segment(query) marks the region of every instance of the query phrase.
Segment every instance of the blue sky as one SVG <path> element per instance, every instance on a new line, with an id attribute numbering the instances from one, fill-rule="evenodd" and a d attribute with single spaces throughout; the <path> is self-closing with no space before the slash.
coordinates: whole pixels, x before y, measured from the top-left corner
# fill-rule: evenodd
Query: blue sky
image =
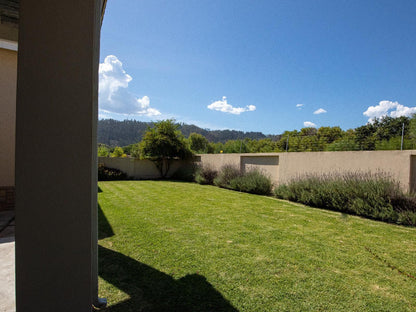
<path id="1" fill-rule="evenodd" d="M 410 115 L 416 111 L 416 1 L 396 0 L 353 1 L 329 0 L 248 1 L 242 0 L 207 0 L 143 1 L 109 0 L 101 32 L 100 81 L 100 118 L 131 119 L 146 121 L 174 118 L 179 122 L 192 123 L 204 128 L 217 129 L 235 129 L 247 131 L 260 131 L 267 134 L 279 134 L 286 130 L 300 129 L 305 126 L 339 126 L 344 129 L 355 128 L 376 117 Z"/>

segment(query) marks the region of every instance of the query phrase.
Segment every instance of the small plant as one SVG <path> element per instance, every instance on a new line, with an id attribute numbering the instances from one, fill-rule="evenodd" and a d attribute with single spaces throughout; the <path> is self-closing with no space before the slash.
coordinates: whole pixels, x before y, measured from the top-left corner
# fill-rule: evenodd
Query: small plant
<path id="1" fill-rule="evenodd" d="M 217 170 L 212 169 L 210 166 L 199 166 L 196 171 L 195 177 L 195 181 L 199 184 L 207 184 L 212 185 L 214 184 L 214 180 L 217 176 L 218 174 Z"/>
<path id="2" fill-rule="evenodd" d="M 126 173 L 125 173 L 120 170 L 112 168 L 105 167 L 104 164 L 99 164 L 98 167 L 98 181 L 106 181 L 121 180 L 125 180 L 128 178 Z"/>
<path id="3" fill-rule="evenodd" d="M 353 214 L 379 220 L 401 224 L 412 225 L 416 225 L 416 196 L 403 193 L 398 183 L 385 174 L 381 173 L 376 174 L 357 172 L 351 173 L 300 177 L 285 184 L 279 185 L 275 190 L 275 195 L 279 198 L 299 202 L 310 206 L 324 208 Z"/>

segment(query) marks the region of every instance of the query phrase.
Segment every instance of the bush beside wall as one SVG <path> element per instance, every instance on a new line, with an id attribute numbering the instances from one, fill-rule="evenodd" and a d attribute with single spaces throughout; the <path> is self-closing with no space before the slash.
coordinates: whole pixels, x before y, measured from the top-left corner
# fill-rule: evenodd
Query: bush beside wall
<path id="1" fill-rule="evenodd" d="M 242 176 L 241 170 L 232 165 L 224 165 L 220 170 L 217 177 L 214 180 L 214 185 L 225 188 L 232 189 L 230 184 L 232 180 Z"/>
<path id="2" fill-rule="evenodd" d="M 377 174 L 363 173 L 347 173 L 338 175 L 306 176 L 300 177 L 286 184 L 281 185 L 275 189 L 275 195 L 280 198 L 302 203 L 311 206 L 334 210 L 383 221 L 407 225 L 416 225 L 416 196 L 404 193 L 400 188 L 399 184 L 386 175 L 381 173 Z"/>
<path id="3" fill-rule="evenodd" d="M 102 164 L 98 164 L 98 181 L 106 181 L 121 180 L 125 180 L 128 178 L 127 174 L 118 169 L 110 168 L 106 167 Z"/>
<path id="4" fill-rule="evenodd" d="M 270 195 L 272 190 L 272 184 L 271 179 L 258 170 L 254 170 L 244 173 L 241 172 L 238 168 L 231 165 L 224 165 L 219 172 L 209 167 L 200 167 L 197 171 L 195 178 L 195 181 L 200 184 L 213 184 L 220 187 L 249 193 L 264 195 Z"/>
<path id="5" fill-rule="evenodd" d="M 229 185 L 231 189 L 254 194 L 265 195 L 270 195 L 272 191 L 272 184 L 271 179 L 263 174 L 257 170 L 253 170 L 231 180 Z"/>
<path id="6" fill-rule="evenodd" d="M 204 184 L 213 185 L 214 183 L 214 179 L 217 177 L 218 173 L 217 171 L 213 169 L 209 166 L 199 166 L 196 171 L 195 176 L 195 181 L 199 184 Z"/>
<path id="7" fill-rule="evenodd" d="M 170 178 L 170 179 L 175 180 L 189 182 L 193 182 L 196 178 L 197 170 L 198 170 L 197 166 L 193 163 L 192 163 L 187 166 L 183 166 L 178 169 L 174 172 Z"/>

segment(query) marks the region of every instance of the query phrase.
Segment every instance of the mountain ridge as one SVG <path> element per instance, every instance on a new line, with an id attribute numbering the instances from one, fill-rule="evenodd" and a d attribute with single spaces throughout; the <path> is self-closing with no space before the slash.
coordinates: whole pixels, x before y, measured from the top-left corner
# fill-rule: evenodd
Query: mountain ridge
<path id="1" fill-rule="evenodd" d="M 98 142 L 112 147 L 119 146 L 124 146 L 136 143 L 140 141 L 147 128 L 152 126 L 154 122 L 146 122 L 134 120 L 126 120 L 120 121 L 112 119 L 101 119 L 98 121 L 97 132 L 97 138 Z M 261 132 L 247 132 L 235 130 L 213 130 L 201 128 L 193 124 L 177 123 L 179 127 L 178 128 L 186 138 L 192 133 L 197 133 L 206 137 L 209 142 L 217 143 L 219 142 L 224 143 L 229 140 L 243 139 L 247 138 L 256 140 L 268 138 L 275 140 L 280 139 L 280 135 L 266 135 Z"/>

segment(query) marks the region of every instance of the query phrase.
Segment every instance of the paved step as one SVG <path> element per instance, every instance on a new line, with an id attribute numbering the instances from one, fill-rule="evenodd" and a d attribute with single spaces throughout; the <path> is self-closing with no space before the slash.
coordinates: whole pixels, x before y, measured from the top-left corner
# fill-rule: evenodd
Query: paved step
<path id="1" fill-rule="evenodd" d="M 14 250 L 15 244 L 13 238 L 0 238 L 0 312 L 16 312 L 15 303 L 15 254 Z"/>

